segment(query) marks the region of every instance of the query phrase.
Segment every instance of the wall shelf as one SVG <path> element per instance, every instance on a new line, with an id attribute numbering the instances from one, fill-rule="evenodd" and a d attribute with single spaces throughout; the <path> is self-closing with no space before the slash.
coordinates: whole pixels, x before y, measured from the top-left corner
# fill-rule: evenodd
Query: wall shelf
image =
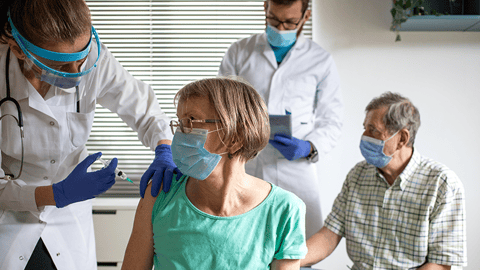
<path id="1" fill-rule="evenodd" d="M 421 16 L 413 16 L 409 18 L 406 22 L 401 25 L 400 31 L 470 31 L 480 31 L 480 15 L 442 15 L 438 16 L 432 15 L 425 15 Z"/>

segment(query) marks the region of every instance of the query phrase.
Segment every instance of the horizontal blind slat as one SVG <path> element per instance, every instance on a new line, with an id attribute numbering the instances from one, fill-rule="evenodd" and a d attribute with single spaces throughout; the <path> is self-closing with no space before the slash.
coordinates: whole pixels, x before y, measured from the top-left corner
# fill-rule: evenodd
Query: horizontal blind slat
<path id="1" fill-rule="evenodd" d="M 219 0 L 205 1 L 186 0 L 178 1 L 174 0 L 166 1 L 153 0 L 145 1 L 117 0 L 86 0 L 91 10 L 92 22 L 98 33 L 101 41 L 107 46 L 117 60 L 136 78 L 152 86 L 159 103 L 166 115 L 174 119 L 176 115 L 173 99 L 178 90 L 184 85 L 192 81 L 209 77 L 215 77 L 224 54 L 233 42 L 257 33 L 263 33 L 265 28 L 263 0 L 245 1 Z M 139 141 L 138 134 L 129 127 L 115 114 L 97 103 L 94 122 L 87 146 L 90 153 L 101 151 L 105 159 L 109 160 L 115 157 L 119 159 L 118 168 L 122 170 L 138 185 L 140 178 L 154 158 L 154 153 Z M 138 187 L 117 178 L 116 184 L 101 197 L 139 197 Z M 303 32 L 308 39 L 312 36 L 311 20 L 304 25 Z M 94 170 L 101 169 L 101 165 L 95 163 L 91 166 Z"/>

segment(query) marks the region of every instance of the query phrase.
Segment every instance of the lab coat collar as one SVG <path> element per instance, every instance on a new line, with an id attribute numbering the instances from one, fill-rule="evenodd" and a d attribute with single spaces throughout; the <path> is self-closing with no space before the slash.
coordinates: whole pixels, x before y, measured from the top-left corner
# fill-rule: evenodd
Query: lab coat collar
<path id="1" fill-rule="evenodd" d="M 294 45 L 292 49 L 301 49 L 305 43 L 306 39 L 303 32 L 297 37 L 297 40 Z"/>
<path id="2" fill-rule="evenodd" d="M 19 62 L 16 56 L 11 51 L 10 54 L 9 76 L 10 82 L 10 95 L 20 103 L 24 99 L 28 98 L 28 103 L 30 107 L 54 119 L 55 119 L 54 115 L 45 101 L 34 87 L 28 81 L 21 71 Z M 6 78 L 4 78 L 5 74 L 6 54 L 8 50 L 8 45 L 2 45 L 0 51 L 1 55 L 0 64 L 0 74 L 2 74 L 1 79 L 3 76 L 3 80 L 4 81 L 0 82 L 1 88 L 1 98 L 6 97 Z"/>
<path id="3" fill-rule="evenodd" d="M 259 36 L 258 44 L 262 47 L 263 47 L 263 53 L 264 55 L 273 67 L 277 68 L 278 65 L 273 50 L 268 42 L 267 37 L 265 32 Z"/>
<path id="4" fill-rule="evenodd" d="M 30 107 L 54 119 L 56 119 L 50 108 L 44 99 L 33 86 L 29 83 L 27 84 L 31 87 L 28 88 L 29 93 L 29 97 L 28 102 Z"/>
<path id="5" fill-rule="evenodd" d="M 28 97 L 29 95 L 29 87 L 33 88 L 32 84 L 29 84 L 27 80 L 21 71 L 17 57 L 11 51 L 10 54 L 9 74 L 10 84 L 10 92 L 11 96 L 19 102 L 19 101 Z M 2 45 L 0 51 L 1 56 L 0 63 L 0 78 L 4 78 L 2 82 L 0 82 L 1 88 L 1 98 L 6 98 L 6 80 L 5 76 L 6 62 L 6 56 L 9 46 L 7 45 Z"/>

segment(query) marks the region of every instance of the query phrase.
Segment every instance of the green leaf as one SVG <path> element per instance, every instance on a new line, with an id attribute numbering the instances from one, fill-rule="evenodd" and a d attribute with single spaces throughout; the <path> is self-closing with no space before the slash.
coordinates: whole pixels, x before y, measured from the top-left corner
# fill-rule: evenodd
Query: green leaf
<path id="1" fill-rule="evenodd" d="M 397 11 L 396 9 L 392 8 L 390 12 L 391 12 L 393 18 L 395 18 Z"/>
<path id="2" fill-rule="evenodd" d="M 405 18 L 403 18 L 399 20 L 401 21 L 399 22 L 403 23 L 407 21 L 407 19 Z"/>
<path id="3" fill-rule="evenodd" d="M 397 34 L 395 42 L 397 42 L 401 41 L 401 39 L 400 34 Z"/>
<path id="4" fill-rule="evenodd" d="M 397 0 L 395 5 L 403 9 L 403 0 Z"/>
<path id="5" fill-rule="evenodd" d="M 435 9 L 431 11 L 432 15 L 437 15 L 437 11 Z"/>
<path id="6" fill-rule="evenodd" d="M 412 4 L 411 0 L 407 0 L 406 3 L 406 8 L 410 8 L 412 5 Z"/>

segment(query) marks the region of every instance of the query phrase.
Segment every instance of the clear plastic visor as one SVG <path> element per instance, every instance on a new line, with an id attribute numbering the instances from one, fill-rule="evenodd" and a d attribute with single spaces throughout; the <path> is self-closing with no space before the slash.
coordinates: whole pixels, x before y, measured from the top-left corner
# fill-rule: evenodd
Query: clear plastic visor
<path id="1" fill-rule="evenodd" d="M 82 51 L 74 53 L 61 53 L 45 50 L 31 43 L 22 36 L 20 34 L 15 27 L 9 16 L 8 17 L 9 22 L 12 29 L 12 34 L 17 43 L 27 57 L 27 65 L 35 70 L 40 77 L 41 80 L 63 89 L 73 88 L 79 85 L 81 77 L 91 72 L 97 65 L 101 50 L 100 40 L 96 31 L 92 25 L 91 31 L 96 40 L 97 50 L 97 57 L 94 63 L 89 66 L 85 66 L 86 60 L 91 49 L 93 37 L 91 37 L 86 47 Z M 74 89 L 71 91 L 66 91 L 70 93 L 75 90 Z M 77 72 L 69 72 L 71 71 L 79 71 Z M 81 67 L 77 69 L 74 67 Z"/>

